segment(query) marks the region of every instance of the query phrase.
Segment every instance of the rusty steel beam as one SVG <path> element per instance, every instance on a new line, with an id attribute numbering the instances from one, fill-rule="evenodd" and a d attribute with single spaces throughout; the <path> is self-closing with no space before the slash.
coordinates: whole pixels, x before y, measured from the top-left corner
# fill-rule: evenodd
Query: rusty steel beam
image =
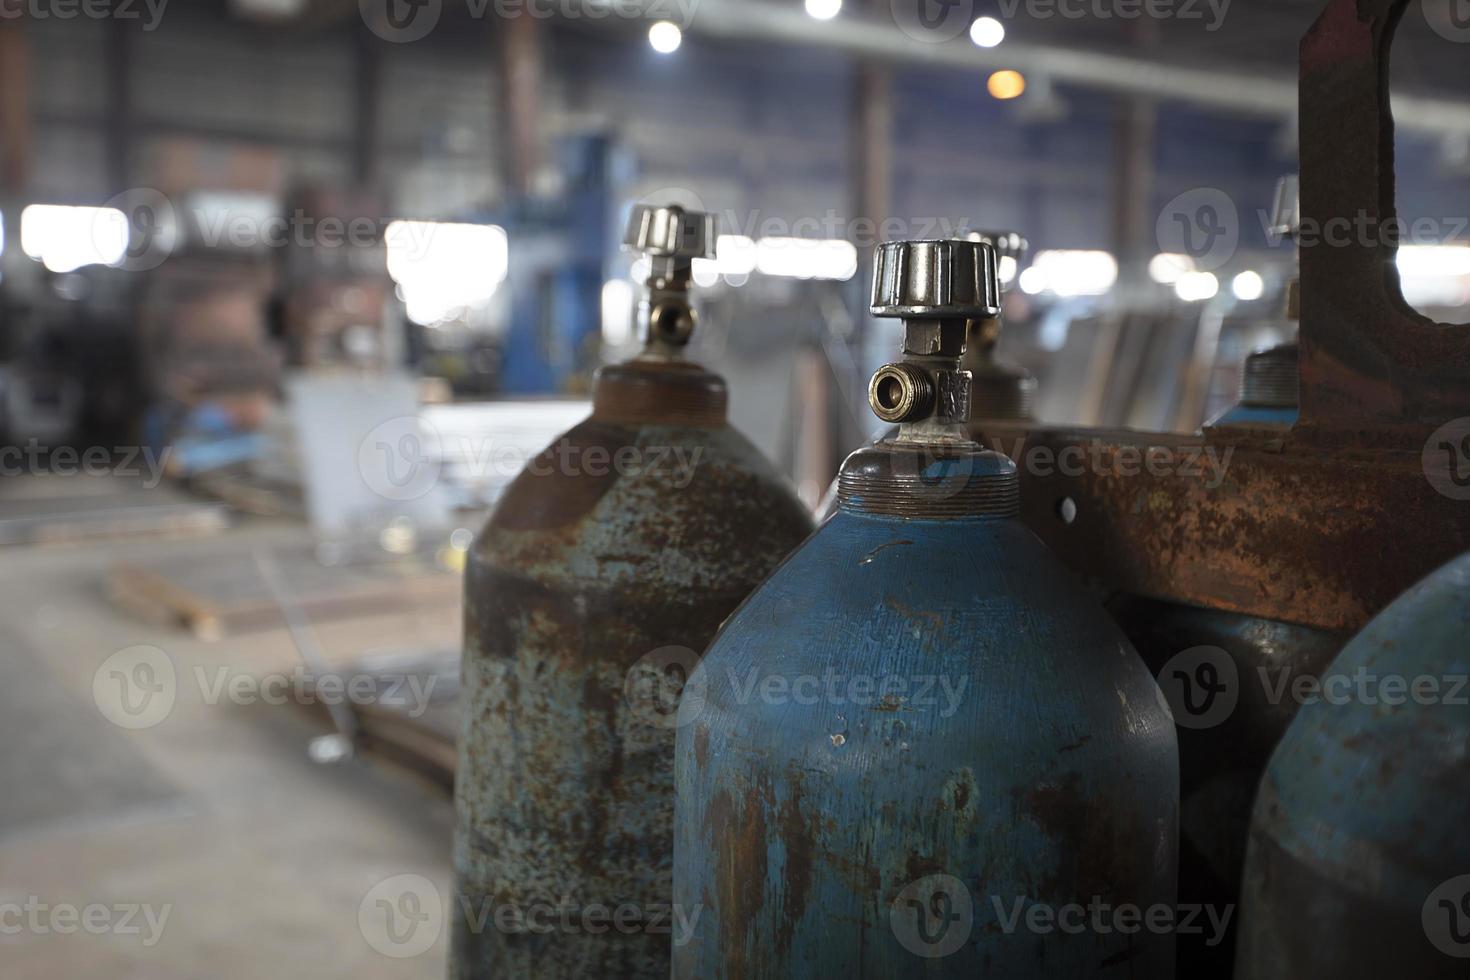
<path id="1" fill-rule="evenodd" d="M 1103 588 L 1335 631 L 1356 631 L 1409 585 L 1470 546 L 1470 503 L 1443 495 L 1426 477 L 1418 445 L 1410 452 L 1375 450 L 1355 453 L 1292 442 L 1241 441 L 1215 436 L 1160 435 L 1121 431 L 990 426 L 986 443 L 1016 460 L 1022 477 L 1022 520 L 1079 573 Z"/>

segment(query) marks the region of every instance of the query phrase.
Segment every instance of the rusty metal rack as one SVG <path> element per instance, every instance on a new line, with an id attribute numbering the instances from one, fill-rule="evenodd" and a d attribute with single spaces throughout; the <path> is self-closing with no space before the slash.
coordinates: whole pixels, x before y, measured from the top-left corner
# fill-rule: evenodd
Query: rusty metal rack
<path id="1" fill-rule="evenodd" d="M 1356 631 L 1404 589 L 1470 546 L 1470 488 L 1456 485 L 1455 461 L 1470 430 L 1470 328 L 1432 322 L 1413 310 L 1401 295 L 1392 236 L 1373 234 L 1342 244 L 1315 243 L 1301 247 L 1300 418 L 1294 428 L 1278 438 L 1214 430 L 1197 437 L 1058 427 L 992 426 L 992 446 L 1020 454 L 1024 520 L 1078 571 L 1108 589 L 1331 630 Z M 1332 0 L 1301 44 L 1300 123 L 1303 224 L 1324 229 L 1334 222 L 1380 230 L 1396 218 L 1393 123 L 1388 97 L 1390 44 L 1408 0 Z M 1181 463 L 1210 448 L 1230 456 L 1223 481 L 1207 467 L 1182 465 L 1155 477 L 1143 463 L 1150 451 L 1170 450 Z M 1083 453 L 1087 466 L 1024 465 L 1027 452 L 1043 461 Z"/>

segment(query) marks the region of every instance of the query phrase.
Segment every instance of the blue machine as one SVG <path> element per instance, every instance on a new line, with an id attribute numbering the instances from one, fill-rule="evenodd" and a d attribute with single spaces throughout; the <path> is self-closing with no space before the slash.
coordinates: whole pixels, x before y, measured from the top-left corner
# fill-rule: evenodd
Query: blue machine
<path id="1" fill-rule="evenodd" d="M 558 146 L 558 169 L 566 185 L 554 198 L 527 197 L 504 207 L 468 215 L 466 220 L 503 226 L 512 244 L 506 285 L 511 295 L 510 325 L 504 346 L 500 391 L 510 395 L 564 393 L 574 378 L 588 377 L 597 366 L 601 327 L 601 292 L 608 275 L 607 257 L 616 254 L 620 235 L 617 219 L 616 187 L 626 180 L 633 162 L 610 135 L 598 133 L 565 138 Z"/>
<path id="2" fill-rule="evenodd" d="M 1018 494 L 1015 464 L 967 439 L 968 375 L 960 370 L 967 320 L 999 313 L 994 248 L 978 241 L 885 244 L 878 252 L 874 312 L 905 317 L 905 360 L 879 369 L 868 393 L 876 415 L 901 426 L 897 437 L 855 452 L 841 470 L 838 511 L 749 598 L 719 634 L 683 697 L 676 752 L 675 906 L 693 920 L 688 935 L 675 934 L 674 975 L 680 978 L 908 977 L 1170 977 L 1174 942 L 1166 931 L 1094 927 L 1093 908 L 1173 909 L 1176 879 L 1178 782 L 1176 736 L 1166 704 L 1145 665 L 1104 611 L 1017 517 Z"/>

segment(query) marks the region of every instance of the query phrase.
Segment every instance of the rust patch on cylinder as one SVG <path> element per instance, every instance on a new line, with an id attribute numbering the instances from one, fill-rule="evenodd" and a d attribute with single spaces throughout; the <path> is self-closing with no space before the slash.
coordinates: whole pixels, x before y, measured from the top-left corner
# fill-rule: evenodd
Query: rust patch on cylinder
<path id="1" fill-rule="evenodd" d="M 709 842 L 721 842 L 722 850 L 717 860 L 716 887 L 721 918 L 720 942 L 723 960 L 731 966 L 730 976 L 750 976 L 758 972 L 748 958 L 752 938 L 756 936 L 767 874 L 767 849 L 766 811 L 771 803 L 769 786 L 756 786 L 744 794 L 743 805 L 738 805 L 727 790 L 722 790 L 713 798 L 709 811 Z"/>

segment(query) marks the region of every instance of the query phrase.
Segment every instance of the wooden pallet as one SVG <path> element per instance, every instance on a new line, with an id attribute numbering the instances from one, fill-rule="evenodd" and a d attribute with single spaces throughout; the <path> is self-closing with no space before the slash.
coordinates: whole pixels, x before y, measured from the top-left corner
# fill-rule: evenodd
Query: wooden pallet
<path id="1" fill-rule="evenodd" d="M 106 585 L 108 597 L 116 606 L 151 622 L 179 626 L 206 640 L 217 640 L 227 635 L 284 627 L 284 618 L 251 553 L 176 556 L 151 563 L 120 563 L 109 569 Z M 310 620 L 340 619 L 435 608 L 452 610 L 460 600 L 460 576 L 438 568 L 429 557 L 412 557 L 362 564 L 323 566 L 307 547 L 297 551 L 272 551 L 272 557 L 282 579 L 283 590 L 297 610 Z"/>

